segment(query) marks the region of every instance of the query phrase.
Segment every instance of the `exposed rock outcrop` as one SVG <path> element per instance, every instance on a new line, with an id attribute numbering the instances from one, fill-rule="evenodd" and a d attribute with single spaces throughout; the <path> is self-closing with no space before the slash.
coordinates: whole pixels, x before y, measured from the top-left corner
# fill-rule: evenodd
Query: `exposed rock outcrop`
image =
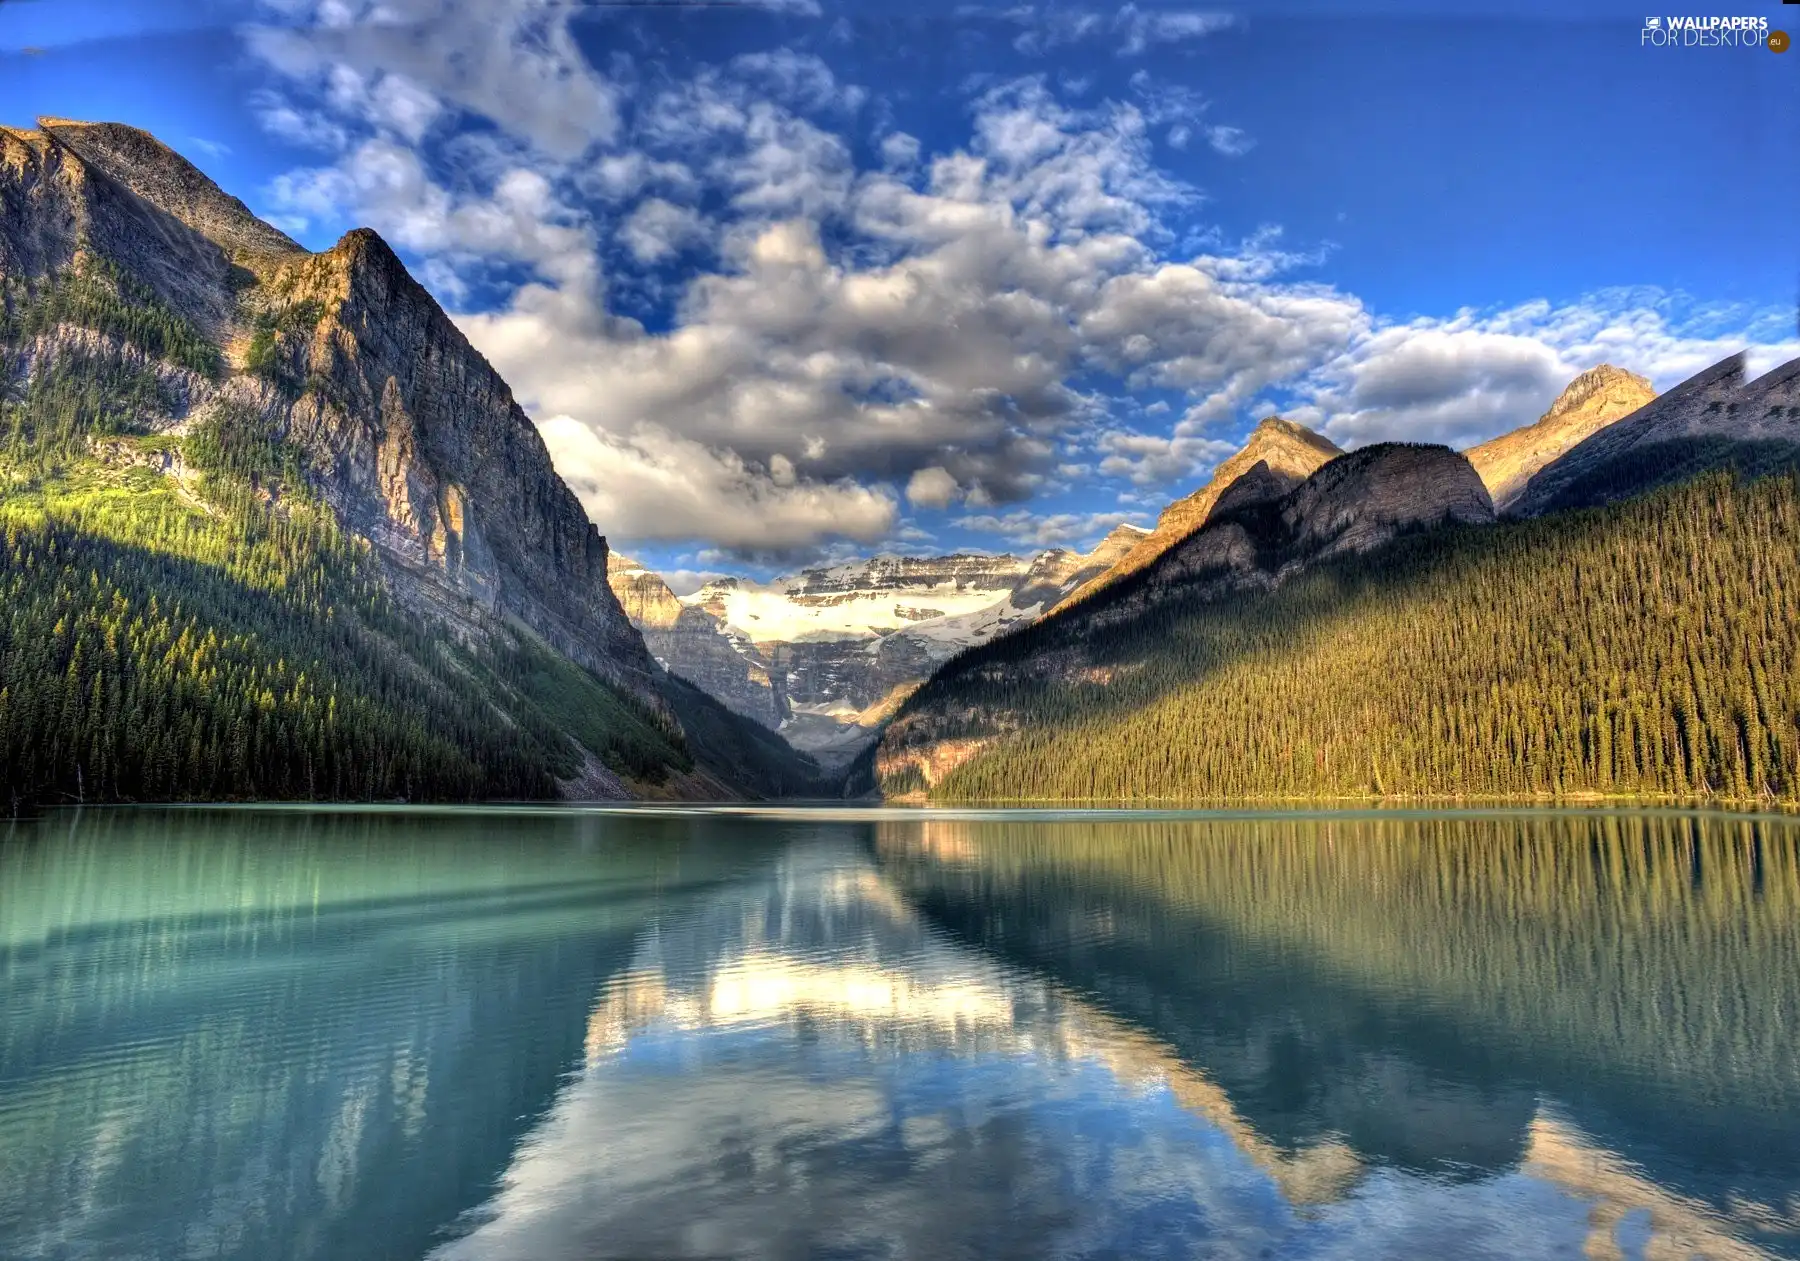
<path id="1" fill-rule="evenodd" d="M 1284 544 L 1300 563 L 1311 563 L 1347 552 L 1363 552 L 1386 543 L 1402 531 L 1451 523 L 1482 524 L 1495 520 L 1493 501 L 1467 458 L 1443 446 L 1387 443 L 1361 448 L 1325 465 L 1281 501 L 1281 520 L 1289 534 Z"/>
<path id="2" fill-rule="evenodd" d="M 40 131 L 0 130 L 0 274 L 22 283 L 105 263 L 117 269 L 228 349 L 231 369 L 213 378 L 189 372 L 168 425 L 194 422 L 231 408 L 253 416 L 272 438 L 303 453 L 307 479 L 348 528 L 370 539 L 401 602 L 465 637 L 480 638 L 514 618 L 561 651 L 660 711 L 653 664 L 607 583 L 607 544 L 553 468 L 545 444 L 502 380 L 374 232 L 358 229 L 325 253 L 310 255 L 150 135 L 122 125 L 45 120 Z M 40 360 L 70 351 L 89 330 L 66 329 L 37 347 Z M 245 362 L 259 331 L 261 360 Z"/>
<path id="3" fill-rule="evenodd" d="M 1166 507 L 1152 532 L 1136 542 L 1114 564 L 1077 587 L 1055 607 L 1060 610 L 1092 596 L 1101 589 L 1147 567 L 1205 523 L 1220 495 L 1259 463 L 1272 474 L 1301 480 L 1343 452 L 1330 440 L 1300 424 L 1272 416 L 1260 421 L 1242 448 L 1218 466 L 1205 486 Z"/>
<path id="4" fill-rule="evenodd" d="M 1721 465 L 1752 470 L 1800 458 L 1800 359 L 1791 361 L 1746 384 L 1745 354 L 1739 353 L 1720 361 L 1582 441 L 1533 476 L 1509 508 L 1522 516 L 1610 502 Z"/>
<path id="5" fill-rule="evenodd" d="M 1140 615 L 1149 607 L 1176 595 L 1209 597 L 1234 588 L 1270 588 L 1330 557 L 1373 550 L 1404 532 L 1447 524 L 1485 524 L 1496 518 L 1490 497 L 1467 457 L 1441 446 L 1390 443 L 1361 448 L 1327 463 L 1307 479 L 1284 490 L 1288 480 L 1259 463 L 1221 492 L 1207 523 L 1138 574 L 1108 592 L 1058 615 L 1059 624 L 1102 626 Z"/>
<path id="6" fill-rule="evenodd" d="M 614 552 L 608 559 L 608 581 L 626 616 L 641 630 L 664 630 L 674 627 L 684 607 L 660 576 L 650 571 L 634 560 Z"/>
<path id="7" fill-rule="evenodd" d="M 1274 471 L 1265 461 L 1258 461 L 1219 494 L 1208 514 L 1207 521 L 1221 520 L 1235 513 L 1282 498 L 1302 482 L 1303 478 Z"/>
<path id="8" fill-rule="evenodd" d="M 1654 389 L 1644 377 L 1603 363 L 1575 378 L 1538 421 L 1470 449 L 1466 454 L 1487 487 L 1497 511 L 1504 512 L 1521 493 L 1533 475 L 1594 433 L 1643 407 L 1657 397 Z"/>

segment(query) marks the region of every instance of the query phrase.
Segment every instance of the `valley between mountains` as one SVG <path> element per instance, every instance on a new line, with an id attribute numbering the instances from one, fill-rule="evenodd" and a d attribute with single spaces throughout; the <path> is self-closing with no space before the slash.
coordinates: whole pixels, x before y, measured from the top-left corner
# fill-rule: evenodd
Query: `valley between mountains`
<path id="1" fill-rule="evenodd" d="M 1659 396 L 1644 379 L 1604 364 L 1580 375 L 1537 422 L 1471 449 L 1383 443 L 1350 451 L 1276 416 L 1147 531 L 1121 526 L 1086 553 L 877 557 L 760 582 L 724 578 L 680 597 L 654 572 L 612 550 L 563 481 L 513 393 L 376 234 L 362 229 L 313 254 L 268 225 L 155 138 L 126 126 L 43 120 L 36 131 L 0 129 L 0 772 L 11 806 L 72 800 L 884 797 L 897 800 L 1168 801 L 1502 797 L 1793 800 L 1800 797 L 1800 360 L 1751 381 L 1736 355 Z"/>

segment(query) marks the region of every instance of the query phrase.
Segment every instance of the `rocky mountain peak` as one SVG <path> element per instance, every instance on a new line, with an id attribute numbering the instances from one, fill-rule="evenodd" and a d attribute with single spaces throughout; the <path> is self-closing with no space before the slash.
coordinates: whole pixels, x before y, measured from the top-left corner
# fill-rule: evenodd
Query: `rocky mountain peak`
<path id="1" fill-rule="evenodd" d="M 1292 545 L 1319 559 L 1347 551 L 1366 551 L 1415 526 L 1449 523 L 1484 524 L 1496 519 L 1491 498 L 1466 457 L 1440 445 L 1385 443 L 1358 449 L 1323 467 L 1283 500 L 1282 516 L 1292 534 Z"/>
<path id="2" fill-rule="evenodd" d="M 1602 363 L 1579 374 L 1559 395 L 1544 415 L 1546 419 L 1563 415 L 1583 407 L 1596 397 L 1621 391 L 1654 397 L 1654 390 L 1647 378 L 1610 364 Z"/>
<path id="3" fill-rule="evenodd" d="M 1655 390 L 1644 377 L 1603 363 L 1575 377 L 1538 421 L 1471 449 L 1467 455 L 1489 491 L 1497 509 L 1506 510 L 1521 495 L 1530 479 L 1540 470 L 1595 433 L 1633 413 L 1656 398 Z"/>
<path id="4" fill-rule="evenodd" d="M 1221 494 L 1256 464 L 1265 464 L 1271 474 L 1299 481 L 1343 452 L 1333 442 L 1305 426 L 1273 415 L 1260 420 L 1241 449 L 1217 466 L 1207 484 L 1167 506 L 1151 533 L 1140 537 L 1114 564 L 1067 596 L 1053 612 L 1069 607 L 1122 578 L 1143 569 L 1204 524 Z"/>
<path id="5" fill-rule="evenodd" d="M 1748 472 L 1791 464 L 1800 447 L 1800 360 L 1791 361 L 1752 381 L 1747 381 L 1746 355 L 1740 351 L 1705 369 L 1622 418 L 1591 433 L 1537 472 L 1510 503 L 1510 512 L 1528 517 L 1552 510 L 1607 503 L 1714 467 L 1729 466 Z"/>
<path id="6" fill-rule="evenodd" d="M 189 162 L 147 133 L 124 125 L 43 119 L 40 131 L 0 133 L 0 274 L 31 286 L 54 284 L 96 262 L 126 290 L 145 288 L 224 352 L 225 370 L 211 375 L 184 370 L 179 381 L 179 413 L 143 422 L 153 427 L 201 423 L 224 412 L 242 416 L 300 456 L 308 480 L 344 526 L 370 540 L 400 601 L 463 634 L 480 636 L 499 621 L 521 621 L 563 653 L 657 708 L 652 662 L 606 583 L 607 545 L 554 469 L 542 438 L 504 382 L 376 233 L 363 229 L 349 233 L 331 250 L 313 255 L 256 217 Z M 66 326 L 40 337 L 36 362 L 83 351 L 94 331 Z"/>
<path id="7" fill-rule="evenodd" d="M 145 131 L 119 123 L 94 123 L 48 117 L 37 120 L 42 131 L 145 201 L 221 247 L 229 255 L 280 255 L 304 253 L 303 248 L 279 230 L 257 218 L 241 200 L 228 194 L 188 160 Z"/>
<path id="8" fill-rule="evenodd" d="M 671 628 L 679 621 L 684 607 L 662 578 L 636 561 L 613 552 L 609 554 L 607 564 L 608 583 L 630 621 L 640 630 L 665 630 Z"/>

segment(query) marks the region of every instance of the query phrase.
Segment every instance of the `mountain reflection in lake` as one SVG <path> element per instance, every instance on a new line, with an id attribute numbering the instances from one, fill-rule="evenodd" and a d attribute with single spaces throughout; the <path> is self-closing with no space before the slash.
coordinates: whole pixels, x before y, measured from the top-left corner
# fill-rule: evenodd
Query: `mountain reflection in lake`
<path id="1" fill-rule="evenodd" d="M 1746 1257 L 1800 1251 L 1800 829 L 1781 821 L 1623 814 L 1184 817 L 549 811 L 64 815 L 0 847 L 0 1255 L 25 1257 L 607 1258 L 612 1257 Z"/>

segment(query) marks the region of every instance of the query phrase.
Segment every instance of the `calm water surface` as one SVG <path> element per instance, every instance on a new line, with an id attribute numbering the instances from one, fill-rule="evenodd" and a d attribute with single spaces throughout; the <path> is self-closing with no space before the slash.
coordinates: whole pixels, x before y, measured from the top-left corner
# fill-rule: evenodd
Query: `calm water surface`
<path id="1" fill-rule="evenodd" d="M 297 811 L 63 813 L 0 839 L 0 1256 L 8 1258 L 400 1258 L 597 1261 L 607 1258 L 1800 1257 L 1800 826 L 1781 820 L 1634 814 L 1215 816 L 523 811 L 362 813 Z"/>

